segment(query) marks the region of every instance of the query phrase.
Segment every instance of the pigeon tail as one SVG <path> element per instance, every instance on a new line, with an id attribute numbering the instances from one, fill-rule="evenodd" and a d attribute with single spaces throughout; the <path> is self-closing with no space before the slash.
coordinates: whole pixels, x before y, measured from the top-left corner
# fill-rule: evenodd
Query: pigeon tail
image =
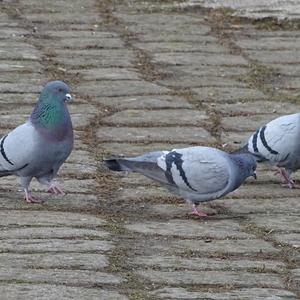
<path id="1" fill-rule="evenodd" d="M 110 170 L 119 172 L 122 171 L 132 171 L 131 169 L 127 168 L 128 167 L 122 165 L 121 161 L 118 159 L 107 159 L 103 161 L 105 162 L 104 163 Z"/>
<path id="2" fill-rule="evenodd" d="M 0 171 L 0 177 L 3 177 L 13 175 L 13 172 L 8 171 L 4 170 L 5 171 Z"/>
<path id="3" fill-rule="evenodd" d="M 256 162 L 260 163 L 266 161 L 267 161 L 267 159 L 263 157 L 263 156 L 258 153 L 257 154 L 253 153 L 248 150 L 248 144 L 247 144 L 242 147 L 234 151 L 230 152 L 230 154 L 249 154 L 253 156 L 256 160 Z"/>
<path id="4" fill-rule="evenodd" d="M 248 149 L 248 144 L 245 144 L 244 146 L 234 151 L 230 152 L 230 154 L 240 154 L 247 153 L 252 154 Z"/>

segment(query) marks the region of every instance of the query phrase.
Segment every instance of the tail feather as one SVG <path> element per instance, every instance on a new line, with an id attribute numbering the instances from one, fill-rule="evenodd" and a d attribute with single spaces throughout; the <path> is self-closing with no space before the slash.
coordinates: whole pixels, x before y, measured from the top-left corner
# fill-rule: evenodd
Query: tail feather
<path id="1" fill-rule="evenodd" d="M 242 147 L 234 151 L 230 152 L 230 154 L 240 154 L 247 153 L 252 154 L 248 149 L 248 144 L 247 144 Z"/>
<path id="2" fill-rule="evenodd" d="M 3 177 L 13 175 L 13 172 L 7 171 L 0 171 L 0 177 Z"/>
<path id="3" fill-rule="evenodd" d="M 260 153 L 253 153 L 248 150 L 248 144 L 247 144 L 242 147 L 234 151 L 230 152 L 230 154 L 249 154 L 253 156 L 259 164 L 261 162 L 267 161 L 267 159 L 259 154 Z"/>
<path id="4" fill-rule="evenodd" d="M 123 164 L 119 161 L 123 159 L 107 159 L 105 160 L 104 161 L 105 164 L 110 170 L 115 171 L 130 171 L 130 169 L 129 169 L 122 165 Z"/>
<path id="5" fill-rule="evenodd" d="M 108 159 L 104 161 L 105 165 L 112 171 L 122 171 L 137 172 L 142 174 L 147 177 L 160 182 L 164 184 L 169 184 L 164 171 L 157 164 L 157 159 L 165 153 L 161 151 L 147 153 L 141 156 L 130 158 L 124 158 Z"/>

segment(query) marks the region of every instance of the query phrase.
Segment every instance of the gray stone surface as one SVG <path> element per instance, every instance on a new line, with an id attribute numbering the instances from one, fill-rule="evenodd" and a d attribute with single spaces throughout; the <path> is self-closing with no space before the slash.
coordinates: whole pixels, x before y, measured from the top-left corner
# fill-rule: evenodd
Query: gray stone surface
<path id="1" fill-rule="evenodd" d="M 154 296 L 164 299 L 199 299 L 222 300 L 250 300 L 254 299 L 261 300 L 269 299 L 288 300 L 295 300 L 299 298 L 293 293 L 288 291 L 278 289 L 264 288 L 245 288 L 224 292 L 198 292 L 190 291 L 184 288 L 163 288 L 153 292 Z"/>
<path id="2" fill-rule="evenodd" d="M 175 143 L 197 143 L 202 144 L 207 143 L 215 141 L 206 130 L 200 127 L 189 127 L 183 126 L 179 127 L 164 127 L 162 131 L 159 127 L 142 127 L 138 128 L 124 127 L 115 128 L 117 127 L 105 127 L 103 126 L 97 133 L 99 140 L 104 142 L 106 141 L 131 142 L 129 141 L 142 142 L 153 142 L 151 141 L 160 142 L 167 142 L 171 141 Z"/>
<path id="3" fill-rule="evenodd" d="M 189 220 L 169 220 L 171 221 L 159 222 L 146 222 L 127 225 L 126 226 L 127 229 L 139 232 L 145 234 L 160 235 L 167 236 L 169 235 L 181 237 L 213 237 L 220 238 L 224 237 L 247 238 L 252 236 L 250 235 L 239 231 L 239 224 L 233 221 L 229 220 L 218 220 L 207 222 L 200 222 Z"/>
<path id="4" fill-rule="evenodd" d="M 84 286 L 90 285 L 111 284 L 116 284 L 120 283 L 121 279 L 114 275 L 112 275 L 102 272 L 97 271 L 83 270 L 45 269 L 29 269 L 25 272 L 20 271 L 20 269 L 14 268 L 2 268 L 0 271 L 0 280 L 16 281 L 20 281 L 30 283 L 48 283 L 53 284 L 72 285 L 76 285 L 76 284 Z"/>
<path id="5" fill-rule="evenodd" d="M 114 247 L 112 243 L 113 242 L 101 240 L 89 239 L 88 237 L 80 238 L 77 237 L 76 239 L 40 239 L 42 238 L 34 239 L 13 239 L 13 238 L 2 241 L 0 248 L 0 252 L 28 253 L 51 252 L 62 252 L 62 253 L 75 251 L 80 253 L 93 252 L 99 253 L 110 250 Z"/>
<path id="6" fill-rule="evenodd" d="M 282 270 L 286 266 L 282 263 L 279 263 L 275 261 L 241 260 L 229 260 L 214 258 L 207 258 L 203 257 L 199 258 L 190 258 L 188 259 L 177 256 L 160 256 L 155 255 L 151 256 L 146 256 L 136 257 L 132 263 L 142 266 L 146 266 L 154 268 L 183 269 L 184 270 L 246 270 L 244 269 L 251 270 L 249 269 L 255 270 L 274 271 L 278 271 Z"/>
<path id="7" fill-rule="evenodd" d="M 228 7 L 234 10 L 234 15 L 243 16 L 253 18 L 262 18 L 273 17 L 281 19 L 290 18 L 288 19 L 299 18 L 300 14 L 300 6 L 298 1 L 292 0 L 279 1 L 275 0 L 259 0 L 249 1 L 227 0 L 223 0 L 219 1 L 213 0 L 214 1 L 202 0 L 188 0 L 186 4 L 191 6 L 198 5 L 216 8 Z"/>
<path id="8" fill-rule="evenodd" d="M 205 113 L 197 112 L 187 109 L 171 109 L 165 110 L 125 110 L 118 112 L 111 116 L 103 118 L 103 123 L 108 125 L 115 126 L 133 125 L 144 126 L 150 126 L 154 124 L 157 126 L 182 125 L 194 125 L 192 126 L 200 125 L 203 121 L 208 120 L 208 116 Z"/>
<path id="9" fill-rule="evenodd" d="M 185 101 L 181 98 L 177 96 L 161 95 L 154 95 L 150 96 L 135 96 L 127 97 L 129 96 L 111 97 L 100 97 L 95 100 L 99 103 L 112 108 L 120 110 L 121 109 L 150 109 L 159 108 L 163 109 L 170 108 L 191 108 L 192 106 L 191 104 Z"/>
<path id="10" fill-rule="evenodd" d="M 8 211 L 2 210 L 4 211 L 0 211 L 0 225 L 3 226 L 15 225 L 22 226 L 78 226 L 85 226 L 89 227 L 104 225 L 105 221 L 98 217 L 78 213 L 60 212 L 34 211 L 13 211 L 15 210 Z"/>
<path id="11" fill-rule="evenodd" d="M 153 282 L 158 283 L 162 283 L 174 285 L 181 285 L 179 284 L 187 285 L 192 284 L 215 285 L 224 286 L 228 285 L 248 287 L 255 287 L 258 281 L 262 286 L 264 286 L 283 289 L 284 285 L 279 276 L 272 274 L 256 274 L 245 272 L 219 271 L 171 271 L 173 272 L 165 271 L 153 271 L 148 270 L 144 271 L 137 271 L 137 274 Z"/>
<path id="12" fill-rule="evenodd" d="M 249 88 L 229 87 L 220 87 L 207 87 L 193 88 L 193 91 L 197 93 L 200 100 L 204 101 L 208 103 L 213 102 L 218 102 L 222 103 L 226 102 L 233 103 L 237 101 L 246 101 L 261 100 L 265 98 L 265 95 L 261 91 Z"/>
<path id="13" fill-rule="evenodd" d="M 5 253 L 1 253 L 0 256 L 1 260 L 0 264 L 0 268 L 14 266 L 14 268 L 32 268 L 34 265 L 34 268 L 55 268 L 59 269 L 64 268 L 69 269 L 98 270 L 102 269 L 108 266 L 108 262 L 107 258 L 103 255 L 99 254 L 87 253 L 89 254 L 81 253 L 71 253 L 67 254 L 57 253 L 45 253 L 23 254 Z"/>
<path id="14" fill-rule="evenodd" d="M 171 194 L 158 184 L 138 174 L 111 173 L 103 166 L 102 159 L 114 155 L 136 155 L 151 151 L 199 145 L 211 145 L 230 151 L 242 145 L 257 126 L 280 115 L 299 111 L 298 102 L 300 68 L 298 64 L 300 39 L 297 21 L 289 22 L 299 15 L 297 1 L 288 0 L 278 1 L 210 1 L 202 0 L 162 1 L 29 0 L 0 1 L 0 126 L 2 134 L 27 119 L 42 87 L 50 79 L 63 79 L 71 86 L 74 102 L 69 106 L 75 129 L 75 149 L 60 171 L 58 180 L 67 193 L 64 197 L 46 194 L 46 188 L 34 180 L 31 186 L 32 192 L 46 201 L 41 205 L 30 205 L 23 201 L 23 194 L 15 177 L 1 177 L 0 214 L 0 299 L 13 299 L 172 299 L 299 300 L 299 190 L 289 190 L 282 187 L 269 165 L 258 166 L 258 181 L 250 179 L 240 188 L 222 199 L 200 205 L 210 216 L 200 220 L 188 214 L 191 206 L 182 199 Z M 272 19 L 259 20 L 239 19 L 235 15 L 254 17 L 272 16 L 288 18 L 277 22 Z M 295 173 L 296 181 L 300 180 L 300 175 Z M 208 9 L 200 6 L 221 8 Z"/>
<path id="15" fill-rule="evenodd" d="M 148 95 L 163 94 L 168 92 L 168 88 L 158 86 L 158 85 L 144 81 L 134 81 L 130 80 L 114 81 L 106 80 L 108 81 L 101 81 L 101 83 L 93 82 L 89 84 L 88 83 L 79 85 L 77 90 L 84 95 L 91 95 L 97 99 L 98 97 L 102 97 L 109 96 L 107 97 L 125 96 Z"/>

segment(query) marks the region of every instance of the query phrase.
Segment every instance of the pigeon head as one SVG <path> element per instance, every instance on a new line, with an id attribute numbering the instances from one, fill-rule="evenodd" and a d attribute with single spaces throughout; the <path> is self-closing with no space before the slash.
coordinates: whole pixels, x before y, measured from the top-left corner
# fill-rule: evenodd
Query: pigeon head
<path id="1" fill-rule="evenodd" d="M 70 94 L 70 89 L 68 85 L 61 81 L 50 81 L 52 82 L 47 83 L 43 90 L 42 91 L 39 98 L 39 101 L 43 103 L 51 103 L 57 102 L 59 103 L 68 102 L 72 100 L 72 98 Z"/>
<path id="2" fill-rule="evenodd" d="M 72 132 L 72 125 L 69 113 L 67 108 L 66 103 L 72 100 L 69 86 L 65 83 L 61 81 L 51 81 L 45 85 L 41 93 L 38 101 L 31 115 L 30 120 L 35 127 L 44 135 L 50 139 L 62 140 L 68 133 Z"/>
<path id="3" fill-rule="evenodd" d="M 232 159 L 237 167 L 238 172 L 241 179 L 243 181 L 248 177 L 253 176 L 256 180 L 256 159 L 250 154 L 242 153 L 244 154 L 232 154 L 230 155 Z"/>

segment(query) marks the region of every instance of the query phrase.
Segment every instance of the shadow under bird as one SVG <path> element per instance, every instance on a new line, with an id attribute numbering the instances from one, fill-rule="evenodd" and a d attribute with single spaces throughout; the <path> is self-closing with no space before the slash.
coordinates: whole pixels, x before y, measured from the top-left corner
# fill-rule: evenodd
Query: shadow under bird
<path id="1" fill-rule="evenodd" d="M 128 171 L 137 172 L 160 183 L 173 193 L 179 195 L 189 202 L 193 203 L 193 210 L 192 214 L 203 217 L 208 215 L 198 209 L 198 205 L 202 202 L 210 201 L 221 197 L 231 192 L 236 189 L 244 182 L 247 177 L 252 176 L 256 178 L 256 160 L 251 154 L 230 154 L 214 148 L 200 146 L 180 149 L 175 149 L 171 151 L 160 151 L 147 153 L 140 156 L 129 158 L 115 158 L 104 160 L 104 162 L 109 169 L 115 171 Z"/>
<path id="2" fill-rule="evenodd" d="M 46 84 L 41 93 L 38 101 L 30 117 L 27 122 L 19 126 L 9 133 L 1 138 L 0 143 L 0 177 L 11 175 L 15 175 L 20 177 L 21 185 L 25 193 L 25 198 L 28 203 L 39 203 L 43 201 L 29 193 L 29 187 L 31 180 L 35 177 L 40 183 L 48 186 L 48 192 L 56 194 L 65 194 L 62 190 L 53 180 L 57 173 L 60 167 L 70 154 L 73 147 L 73 128 L 69 112 L 66 103 L 72 100 L 69 86 L 61 81 L 53 81 Z"/>
<path id="3" fill-rule="evenodd" d="M 256 158 L 258 162 L 265 162 L 278 168 L 276 174 L 279 174 L 284 184 L 287 184 L 289 188 L 300 188 L 295 183 L 291 176 L 291 173 L 297 171 L 300 167 L 300 113 L 285 115 L 277 118 L 271 121 L 257 130 L 256 132 L 251 135 L 246 145 L 233 153 L 250 153 Z"/>

